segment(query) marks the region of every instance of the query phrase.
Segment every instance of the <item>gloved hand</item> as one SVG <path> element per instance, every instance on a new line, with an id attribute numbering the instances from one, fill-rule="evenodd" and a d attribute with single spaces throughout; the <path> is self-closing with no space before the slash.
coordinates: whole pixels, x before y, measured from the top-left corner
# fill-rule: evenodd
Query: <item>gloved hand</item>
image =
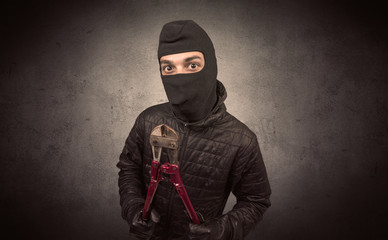
<path id="1" fill-rule="evenodd" d="M 219 236 L 217 222 L 216 220 L 211 220 L 205 222 L 201 224 L 200 225 L 191 223 L 189 224 L 188 237 L 191 240 L 205 240 L 218 239 Z"/>
<path id="2" fill-rule="evenodd" d="M 152 209 L 150 213 L 150 218 L 147 220 L 143 220 L 142 215 L 143 206 L 139 206 L 138 208 L 133 215 L 133 217 L 129 216 L 127 220 L 130 226 L 130 236 L 133 238 L 145 240 L 146 239 L 150 239 L 152 236 L 154 232 L 156 224 L 159 223 L 160 219 L 160 215 L 155 211 L 157 210 Z"/>

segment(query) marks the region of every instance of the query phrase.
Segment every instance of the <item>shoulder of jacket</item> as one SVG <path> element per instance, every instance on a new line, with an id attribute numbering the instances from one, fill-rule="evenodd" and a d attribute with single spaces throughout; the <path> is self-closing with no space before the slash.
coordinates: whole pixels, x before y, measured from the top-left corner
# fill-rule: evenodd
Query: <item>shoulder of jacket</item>
<path id="1" fill-rule="evenodd" d="M 238 134 L 242 135 L 250 139 L 252 138 L 256 138 L 256 134 L 244 123 L 228 112 L 227 111 L 227 116 L 229 124 L 228 124 L 231 130 Z"/>
<path id="2" fill-rule="evenodd" d="M 225 125 L 224 125 L 226 129 L 224 130 L 227 131 L 232 132 L 232 133 L 234 137 L 233 142 L 238 145 L 243 149 L 245 149 L 249 147 L 255 147 L 258 143 L 258 141 L 256 133 L 254 132 L 244 123 L 228 112 L 227 111 L 226 119 L 228 119 Z"/>

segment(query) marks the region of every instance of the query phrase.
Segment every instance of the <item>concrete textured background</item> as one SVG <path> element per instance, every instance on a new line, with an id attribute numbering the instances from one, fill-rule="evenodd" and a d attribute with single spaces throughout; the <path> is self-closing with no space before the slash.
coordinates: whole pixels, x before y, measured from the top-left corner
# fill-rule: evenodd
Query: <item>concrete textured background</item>
<path id="1" fill-rule="evenodd" d="M 258 136 L 273 191 L 272 200 L 273 205 L 247 239 L 387 239 L 388 165 L 387 32 L 386 9 L 382 2 L 310 1 L 122 1 L 44 1 L 16 2 L 11 5 L 3 5 L 1 31 L 0 103 L 1 107 L 1 165 L 0 170 L 1 234 L 12 234 L 12 239 L 127 239 L 127 226 L 120 216 L 116 164 L 125 140 L 137 115 L 146 107 L 167 101 L 160 79 L 156 54 L 159 33 L 164 22 L 180 19 L 193 19 L 207 31 L 215 44 L 220 78 L 229 93 L 226 103 L 229 112 L 248 125 Z M 230 198 L 227 208 L 231 209 L 234 199 Z"/>

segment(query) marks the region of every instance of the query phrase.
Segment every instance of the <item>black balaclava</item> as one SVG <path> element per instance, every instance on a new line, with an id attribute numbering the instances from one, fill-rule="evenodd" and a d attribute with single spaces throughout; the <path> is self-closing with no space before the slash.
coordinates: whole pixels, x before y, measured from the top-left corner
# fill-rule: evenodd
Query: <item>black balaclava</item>
<path id="1" fill-rule="evenodd" d="M 165 24 L 160 34 L 158 53 L 159 62 L 162 56 L 184 52 L 197 51 L 202 52 L 205 60 L 205 64 L 202 70 L 196 73 L 168 75 L 161 75 L 163 83 L 167 96 L 172 107 L 173 111 L 178 118 L 186 122 L 195 122 L 203 119 L 209 115 L 217 100 L 216 90 L 217 82 L 217 68 L 215 52 L 212 42 L 206 32 L 197 24 L 191 20 L 184 20 L 180 21 L 176 21 Z"/>

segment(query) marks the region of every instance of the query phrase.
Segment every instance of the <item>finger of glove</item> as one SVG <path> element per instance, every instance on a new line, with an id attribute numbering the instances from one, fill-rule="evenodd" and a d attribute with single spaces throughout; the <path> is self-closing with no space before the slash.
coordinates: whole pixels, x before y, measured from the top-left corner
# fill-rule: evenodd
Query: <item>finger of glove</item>
<path id="1" fill-rule="evenodd" d="M 196 212 L 197 214 L 198 220 L 199 218 L 200 223 L 204 223 L 205 222 L 205 218 L 204 217 L 200 212 Z"/>
<path id="2" fill-rule="evenodd" d="M 143 240 L 147 240 L 151 238 L 152 234 L 148 232 L 140 231 L 139 230 L 139 229 L 134 228 L 130 228 L 130 237 L 131 235 L 130 239 L 136 239 Z"/>
<path id="3" fill-rule="evenodd" d="M 146 230 L 150 229 L 153 225 L 153 222 L 151 221 L 147 221 L 142 218 L 142 213 L 140 212 L 138 212 L 134 217 L 132 220 L 132 226 L 145 230 Z"/>
<path id="4" fill-rule="evenodd" d="M 208 240 L 212 239 L 210 237 L 210 235 L 204 235 L 196 236 L 188 235 L 188 239 L 191 240 Z"/>
<path id="5" fill-rule="evenodd" d="M 135 218 L 136 219 L 137 219 L 143 208 L 143 205 L 145 204 L 139 203 L 136 204 L 129 209 L 127 215 L 127 220 L 129 224 L 131 224 Z"/>
<path id="6" fill-rule="evenodd" d="M 131 233 L 136 236 L 140 239 L 149 239 L 150 235 L 151 237 L 153 233 L 155 228 L 155 224 L 151 221 L 145 221 L 141 218 L 137 221 L 133 222 L 133 223 L 130 227 L 130 233 Z"/>
<path id="7" fill-rule="evenodd" d="M 200 223 L 204 223 L 205 222 L 205 218 L 204 217 L 200 212 L 196 212 L 196 214 L 200 222 Z M 187 217 L 191 219 L 191 218 L 187 210 L 185 208 L 184 212 Z"/>
<path id="8" fill-rule="evenodd" d="M 209 240 L 211 239 L 211 235 L 207 233 L 206 234 L 190 233 L 186 236 L 188 236 L 188 239 L 193 240 Z"/>
<path id="9" fill-rule="evenodd" d="M 155 223 L 159 223 L 160 221 L 160 216 L 157 212 L 156 210 L 152 209 L 151 212 L 150 216 L 151 215 L 150 219 L 151 217 L 151 221 L 153 221 Z"/>
<path id="10" fill-rule="evenodd" d="M 194 236 L 195 235 L 210 235 L 211 233 L 211 228 L 204 224 L 199 224 L 201 225 L 195 224 L 190 223 L 189 226 L 189 230 L 190 234 Z"/>

